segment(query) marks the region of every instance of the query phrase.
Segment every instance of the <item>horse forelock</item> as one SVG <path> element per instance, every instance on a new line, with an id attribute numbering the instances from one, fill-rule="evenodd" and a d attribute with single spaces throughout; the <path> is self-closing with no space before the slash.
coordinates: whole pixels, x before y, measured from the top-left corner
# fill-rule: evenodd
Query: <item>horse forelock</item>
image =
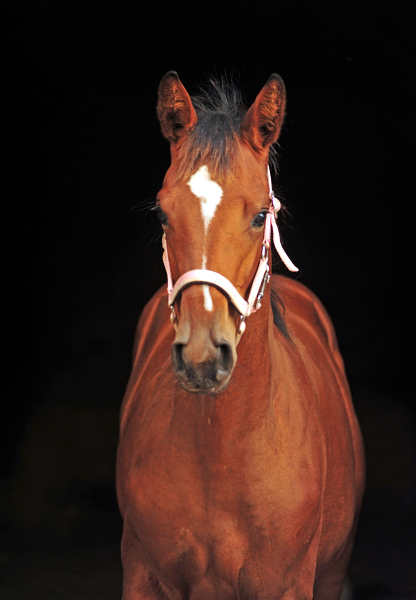
<path id="1" fill-rule="evenodd" d="M 179 156 L 179 177 L 188 178 L 203 164 L 208 164 L 211 174 L 221 183 L 231 178 L 236 157 L 239 151 L 239 133 L 242 120 L 246 111 L 241 94 L 234 84 L 223 80 L 211 80 L 207 86 L 201 88 L 200 93 L 191 98 L 198 118 L 196 126 L 185 139 L 180 149 Z"/>
<path id="2" fill-rule="evenodd" d="M 232 178 L 234 165 L 239 153 L 241 142 L 240 130 L 242 122 L 247 110 L 241 91 L 231 82 L 225 79 L 212 80 L 205 86 L 200 89 L 200 93 L 191 97 L 198 119 L 195 127 L 183 141 L 178 154 L 178 174 L 180 178 L 190 178 L 201 165 L 205 164 L 209 165 L 210 173 L 221 183 L 227 182 Z M 272 166 L 276 168 L 275 159 L 275 150 L 271 146 L 269 159 Z"/>

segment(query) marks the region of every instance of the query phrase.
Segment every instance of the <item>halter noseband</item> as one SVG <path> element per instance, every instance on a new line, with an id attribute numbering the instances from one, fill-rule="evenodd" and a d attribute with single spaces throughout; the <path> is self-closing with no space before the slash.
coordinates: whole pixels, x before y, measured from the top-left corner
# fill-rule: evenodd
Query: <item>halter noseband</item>
<path id="1" fill-rule="evenodd" d="M 270 205 L 266 217 L 264 228 L 263 246 L 258 268 L 253 280 L 247 302 L 241 295 L 230 281 L 219 273 L 204 269 L 197 269 L 186 272 L 173 285 L 168 255 L 167 243 L 165 233 L 162 239 L 162 243 L 164 251 L 163 260 L 167 274 L 168 284 L 168 303 L 171 310 L 171 321 L 176 328 L 177 318 L 174 308 L 175 301 L 180 291 L 192 284 L 209 284 L 220 290 L 234 306 L 240 314 L 240 322 L 237 334 L 241 335 L 246 328 L 245 319 L 260 308 L 265 286 L 270 280 L 268 260 L 268 251 L 270 247 L 271 237 L 273 231 L 273 243 L 282 261 L 290 271 L 298 271 L 297 267 L 293 264 L 285 252 L 281 244 L 280 237 L 276 222 L 277 214 L 281 207 L 280 201 L 274 196 L 269 167 L 268 176 Z"/>

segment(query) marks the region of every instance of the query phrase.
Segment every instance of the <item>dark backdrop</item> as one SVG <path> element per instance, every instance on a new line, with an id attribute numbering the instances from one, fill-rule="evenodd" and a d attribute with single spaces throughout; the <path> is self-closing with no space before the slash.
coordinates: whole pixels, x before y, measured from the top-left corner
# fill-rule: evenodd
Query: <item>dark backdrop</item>
<path id="1" fill-rule="evenodd" d="M 4 58 L 3 87 L 6 103 L 2 112 L 5 191 L 3 195 L 3 343 L 4 387 L 0 421 L 3 528 L 9 538 L 16 530 L 68 537 L 90 530 L 94 539 L 102 521 L 118 540 L 119 526 L 113 491 L 114 454 L 117 440 L 117 414 L 128 374 L 135 323 L 145 302 L 165 280 L 157 218 L 147 211 L 131 211 L 131 207 L 155 197 L 169 162 L 169 147 L 161 135 L 155 112 L 157 85 L 166 71 L 174 68 L 191 94 L 209 76 L 231 75 L 251 103 L 272 72 L 278 72 L 285 80 L 288 96 L 287 116 L 281 137 L 279 186 L 293 218 L 282 232 L 289 255 L 301 269 L 300 280 L 318 293 L 334 320 L 367 444 L 369 484 L 358 548 L 371 545 L 385 548 L 384 560 L 393 565 L 398 543 L 408 557 L 414 549 L 409 531 L 414 533 L 415 487 L 414 310 L 411 297 L 415 243 L 410 132 L 413 121 L 414 53 L 414 10 L 409 3 L 309 3 L 307 7 L 282 2 L 235 11 L 235 5 L 197 7 L 127 2 L 3 2 Z M 384 566 L 368 577 L 370 559 L 364 551 L 356 557 L 355 576 L 366 584 L 383 585 Z M 412 585 L 399 573 L 396 578 L 406 594 Z"/>

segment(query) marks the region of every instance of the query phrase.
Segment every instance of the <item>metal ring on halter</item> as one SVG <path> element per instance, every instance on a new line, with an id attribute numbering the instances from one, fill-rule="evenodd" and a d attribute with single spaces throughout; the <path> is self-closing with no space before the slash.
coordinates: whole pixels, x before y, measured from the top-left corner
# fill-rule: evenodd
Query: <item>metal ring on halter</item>
<path id="1" fill-rule="evenodd" d="M 170 306 L 171 310 L 170 319 L 172 324 L 175 325 L 178 321 L 175 311 L 174 306 Z"/>

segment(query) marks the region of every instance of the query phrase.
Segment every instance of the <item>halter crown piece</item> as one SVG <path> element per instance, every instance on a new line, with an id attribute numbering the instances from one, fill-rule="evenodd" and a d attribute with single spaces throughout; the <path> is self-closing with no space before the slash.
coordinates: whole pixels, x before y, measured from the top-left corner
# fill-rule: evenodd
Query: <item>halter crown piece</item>
<path id="1" fill-rule="evenodd" d="M 293 264 L 285 252 L 281 244 L 279 232 L 276 222 L 277 214 L 281 207 L 280 201 L 274 196 L 270 172 L 268 167 L 268 175 L 270 206 L 265 219 L 263 245 L 258 268 L 253 280 L 247 301 L 243 298 L 231 282 L 219 273 L 204 269 L 197 269 L 186 272 L 173 285 L 168 255 L 167 243 L 165 233 L 162 238 L 163 254 L 163 260 L 167 274 L 168 303 L 171 310 L 171 321 L 176 328 L 177 318 L 174 308 L 175 301 L 180 291 L 192 284 L 208 284 L 220 289 L 240 314 L 240 322 L 237 334 L 241 336 L 246 327 L 245 319 L 260 308 L 265 287 L 270 279 L 267 251 L 270 247 L 271 236 L 273 231 L 273 241 L 275 248 L 283 262 L 290 271 L 295 272 L 299 269 Z"/>

